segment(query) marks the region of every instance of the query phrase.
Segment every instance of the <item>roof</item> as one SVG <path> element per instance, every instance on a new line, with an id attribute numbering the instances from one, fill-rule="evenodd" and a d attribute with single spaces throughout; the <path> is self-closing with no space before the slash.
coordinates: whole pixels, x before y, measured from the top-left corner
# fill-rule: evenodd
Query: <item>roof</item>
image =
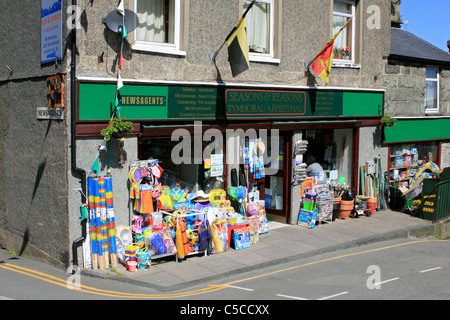
<path id="1" fill-rule="evenodd" d="M 444 63 L 450 63 L 450 54 L 438 48 L 426 41 L 405 30 L 398 28 L 391 28 L 391 45 L 390 54 L 391 56 L 402 57 L 411 60 L 423 60 Z"/>

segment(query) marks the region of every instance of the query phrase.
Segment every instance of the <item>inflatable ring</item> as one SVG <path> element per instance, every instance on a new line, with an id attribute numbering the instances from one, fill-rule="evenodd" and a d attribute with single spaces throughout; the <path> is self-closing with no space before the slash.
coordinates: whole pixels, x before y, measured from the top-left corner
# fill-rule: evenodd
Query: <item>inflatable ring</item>
<path id="1" fill-rule="evenodd" d="M 423 176 L 426 178 L 428 178 L 430 177 L 430 173 L 439 173 L 440 171 L 439 167 L 434 163 L 430 162 L 428 162 L 426 163 L 420 167 L 413 179 L 413 181 L 416 181 Z"/>

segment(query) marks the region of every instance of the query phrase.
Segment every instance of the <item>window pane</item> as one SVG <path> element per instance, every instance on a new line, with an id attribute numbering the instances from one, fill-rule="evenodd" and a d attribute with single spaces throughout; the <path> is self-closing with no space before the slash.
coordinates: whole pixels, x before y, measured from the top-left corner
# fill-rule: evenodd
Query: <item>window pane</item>
<path id="1" fill-rule="evenodd" d="M 174 43 L 174 0 L 138 0 L 136 10 L 139 20 L 139 24 L 136 30 L 136 40 L 141 41 L 146 41 L 164 43 Z"/>
<path id="2" fill-rule="evenodd" d="M 334 12 L 337 12 L 345 14 L 352 14 L 352 5 L 350 4 L 340 2 L 336 1 L 334 3 Z"/>
<path id="3" fill-rule="evenodd" d="M 437 69 L 433 69 L 429 68 L 430 69 L 426 69 L 426 78 L 435 79 L 437 79 Z"/>
<path id="4" fill-rule="evenodd" d="M 352 22 L 351 22 L 346 26 L 348 27 L 344 28 L 335 40 L 335 48 L 339 50 L 344 49 L 348 49 L 348 54 L 347 56 L 351 57 L 352 45 L 352 36 L 351 32 L 352 28 Z M 347 22 L 348 18 L 334 15 L 336 16 L 333 16 L 333 35 L 339 31 L 343 25 Z M 344 56 L 341 57 L 344 58 Z"/>
<path id="5" fill-rule="evenodd" d="M 269 3 L 256 2 L 249 12 L 248 12 L 246 17 L 247 23 L 247 33 L 249 48 L 250 52 L 255 52 L 259 53 L 270 54 L 270 25 L 271 7 Z M 244 0 L 244 12 L 252 2 L 248 0 Z"/>
<path id="6" fill-rule="evenodd" d="M 429 81 L 427 81 L 426 84 L 426 98 L 425 96 L 426 102 L 426 109 L 436 109 L 438 108 L 437 103 L 437 82 Z"/>

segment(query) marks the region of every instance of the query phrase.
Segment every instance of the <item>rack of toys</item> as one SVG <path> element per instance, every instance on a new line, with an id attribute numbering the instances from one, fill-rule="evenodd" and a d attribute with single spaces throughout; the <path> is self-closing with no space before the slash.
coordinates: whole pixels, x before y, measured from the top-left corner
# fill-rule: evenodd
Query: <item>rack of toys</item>
<path id="1" fill-rule="evenodd" d="M 88 191 L 88 201 L 89 219 L 87 241 L 88 253 L 90 250 L 90 255 L 86 254 L 84 258 L 85 264 L 91 266 L 92 269 L 104 269 L 111 264 L 114 268 L 117 263 L 117 247 L 114 209 L 113 200 L 112 179 L 110 175 L 104 176 L 98 176 L 96 175 L 87 177 Z"/>

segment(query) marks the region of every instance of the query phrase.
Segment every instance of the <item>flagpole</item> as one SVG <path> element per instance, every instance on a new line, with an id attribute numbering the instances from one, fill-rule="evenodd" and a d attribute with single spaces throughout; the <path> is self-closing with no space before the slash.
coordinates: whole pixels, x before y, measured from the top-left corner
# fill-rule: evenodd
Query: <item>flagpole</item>
<path id="1" fill-rule="evenodd" d="M 310 62 L 306 62 L 304 63 L 306 70 L 308 70 L 313 62 L 321 55 L 323 54 L 323 53 L 327 48 L 327 46 L 325 46 Z M 327 43 L 327 45 L 332 43 L 342 31 L 348 24 L 352 19 L 353 18 L 349 18 L 347 21 L 341 28 Z"/>
<path id="2" fill-rule="evenodd" d="M 236 29 L 237 29 L 236 25 L 226 38 L 218 50 L 213 53 L 210 53 L 209 56 L 210 59 L 212 64 L 215 64 L 216 60 L 216 58 L 218 54 L 227 42 L 228 40 Z M 249 6 L 246 10 L 243 15 L 239 21 L 246 17 L 247 14 L 252 7 L 256 1 L 257 0 L 252 0 L 251 4 Z"/>

